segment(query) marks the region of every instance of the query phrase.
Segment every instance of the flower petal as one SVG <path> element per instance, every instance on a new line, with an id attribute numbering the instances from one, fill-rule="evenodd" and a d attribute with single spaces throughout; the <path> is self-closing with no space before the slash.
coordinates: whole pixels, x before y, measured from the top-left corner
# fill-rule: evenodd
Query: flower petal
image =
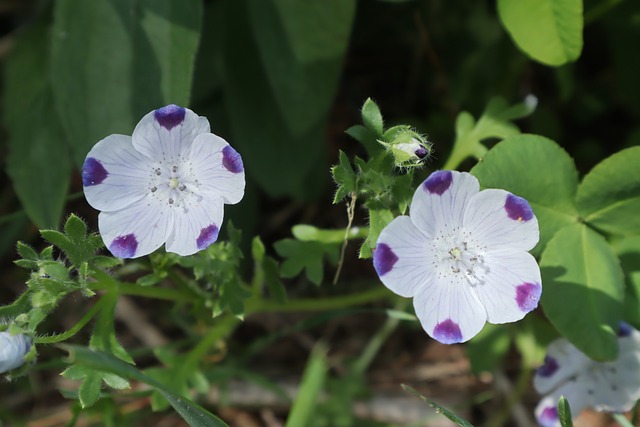
<path id="1" fill-rule="evenodd" d="M 476 194 L 469 202 L 464 217 L 464 226 L 473 233 L 474 238 L 489 248 L 508 248 L 524 250 L 530 250 L 536 245 L 539 239 L 539 233 L 538 222 L 527 201 L 504 190 L 494 189 L 488 189 Z"/>
<path id="2" fill-rule="evenodd" d="M 172 104 L 146 114 L 139 122 L 133 132 L 132 139 L 134 147 L 140 152 L 152 159 L 166 163 L 177 162 L 188 149 L 197 135 L 210 132 L 210 126 L 207 119 L 199 116 L 190 110 Z"/>
<path id="3" fill-rule="evenodd" d="M 90 151 L 85 160 L 82 170 L 82 177 L 85 196 L 89 204 L 96 209 L 104 211 L 113 211 L 121 209 L 143 198 L 150 191 L 147 187 L 148 176 L 153 169 L 152 161 L 136 151 L 131 142 L 131 137 L 123 135 L 110 135 L 97 143 Z"/>
<path id="4" fill-rule="evenodd" d="M 242 159 L 238 153 L 223 139 L 211 133 L 198 135 L 191 146 L 188 156 L 198 179 L 200 191 L 204 194 L 209 194 L 215 197 L 222 197 L 227 204 L 234 204 L 239 202 L 244 195 L 245 177 Z"/>
<path id="5" fill-rule="evenodd" d="M 378 239 L 376 248 L 373 254 L 374 267 L 384 285 L 396 294 L 405 297 L 413 297 L 420 286 L 428 281 L 429 276 L 434 273 L 431 267 L 432 262 L 429 256 L 430 250 L 427 239 L 415 226 L 408 216 L 399 216 L 386 226 L 382 231 Z"/>
<path id="6" fill-rule="evenodd" d="M 593 361 L 586 356 L 564 338 L 561 338 L 554 341 L 549 345 L 544 365 L 539 368 L 535 373 L 533 381 L 534 387 L 538 393 L 543 394 L 547 393 L 556 388 L 562 383 L 574 377 L 579 373 L 587 368 Z"/>
<path id="7" fill-rule="evenodd" d="M 591 376 L 580 375 L 563 384 L 552 393 L 544 397 L 539 403 L 534 411 L 537 421 L 544 427 L 555 427 L 560 426 L 559 419 L 557 419 L 557 411 L 553 414 L 556 407 L 561 396 L 565 397 L 569 403 L 573 419 L 577 418 L 584 409 L 589 406 L 591 401 L 589 391 L 596 387 Z"/>
<path id="8" fill-rule="evenodd" d="M 223 203 L 220 197 L 209 197 L 201 200 L 200 203 L 192 204 L 184 208 L 178 206 L 175 210 L 175 223 L 173 231 L 167 240 L 166 249 L 169 252 L 173 252 L 183 256 L 190 255 L 206 248 L 217 240 L 218 235 L 223 219 Z"/>
<path id="9" fill-rule="evenodd" d="M 100 212 L 98 219 L 98 224 L 101 236 L 106 246 L 114 256 L 122 258 L 136 258 L 151 253 L 160 247 L 167 239 L 173 229 L 174 215 L 172 210 L 150 195 L 118 211 L 106 212 Z"/>
<path id="10" fill-rule="evenodd" d="M 440 342 L 446 344 L 458 343 L 467 341 L 477 334 L 485 324 L 487 317 L 486 312 L 467 282 L 461 275 L 450 276 L 451 281 L 442 281 L 432 280 L 420 286 L 414 298 L 414 305 L 417 316 L 422 326 L 429 335 Z"/>
<path id="11" fill-rule="evenodd" d="M 489 323 L 503 323 L 512 322 L 522 319 L 524 315 L 537 307 L 542 291 L 540 269 L 534 257 L 526 251 L 490 251 L 484 254 L 484 265 L 486 272 L 483 276 L 484 282 L 477 285 L 473 288 L 486 310 Z"/>
<path id="12" fill-rule="evenodd" d="M 479 190 L 478 180 L 473 176 L 465 172 L 442 170 L 433 173 L 420 185 L 414 194 L 410 209 L 410 215 L 413 222 L 428 238 L 432 238 L 441 233 L 448 234 L 461 225 L 464 212 L 468 202 Z"/>

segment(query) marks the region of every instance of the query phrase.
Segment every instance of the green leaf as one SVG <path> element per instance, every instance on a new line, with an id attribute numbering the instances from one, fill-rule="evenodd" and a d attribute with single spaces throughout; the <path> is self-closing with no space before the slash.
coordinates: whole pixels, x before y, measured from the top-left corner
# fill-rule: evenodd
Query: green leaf
<path id="1" fill-rule="evenodd" d="M 365 127 L 372 132 L 379 138 L 382 137 L 384 130 L 384 125 L 382 115 L 379 108 L 376 104 L 371 98 L 367 98 L 362 108 L 362 120 Z"/>
<path id="2" fill-rule="evenodd" d="M 295 238 L 301 241 L 315 241 L 328 244 L 341 244 L 345 239 L 345 229 L 321 229 L 311 225 L 303 224 L 292 226 L 292 233 Z M 354 227 L 349 232 L 346 237 L 348 239 L 353 239 L 366 237 L 367 231 Z"/>
<path id="3" fill-rule="evenodd" d="M 76 241 L 85 240 L 87 231 L 87 226 L 82 219 L 81 219 L 74 214 L 71 214 L 67 220 L 65 224 L 64 229 L 65 233 L 71 241 Z"/>
<path id="4" fill-rule="evenodd" d="M 599 163 L 586 175 L 578 188 L 577 199 L 578 211 L 587 223 L 606 232 L 625 235 L 640 234 L 640 167 L 640 147 L 638 146 L 620 151 Z"/>
<path id="5" fill-rule="evenodd" d="M 418 397 L 425 402 L 438 413 L 442 414 L 457 425 L 461 427 L 475 427 L 463 418 L 450 411 L 437 403 L 421 394 L 412 388 L 404 384 L 401 384 L 401 387 L 406 391 Z"/>
<path id="6" fill-rule="evenodd" d="M 555 233 L 563 227 L 578 222 L 574 199 L 578 183 L 578 175 L 573 161 L 565 151 L 553 141 L 540 136 L 523 134 L 510 137 L 499 143 L 485 155 L 482 160 L 470 172 L 478 178 L 483 188 L 502 188 L 528 200 L 535 213 L 540 227 L 540 240 L 534 251 L 538 255 Z M 523 167 L 523 165 L 533 165 L 530 167 Z"/>
<path id="7" fill-rule="evenodd" d="M 136 122 L 149 111 L 170 103 L 188 106 L 196 50 L 198 45 L 202 15 L 202 2 L 198 0 L 139 0 L 133 7 L 129 0 L 96 0 L 89 2 L 78 2 L 74 0 L 62 0 L 54 2 L 54 21 L 52 51 L 52 72 L 55 100 L 77 167 L 82 164 L 89 149 L 98 141 L 113 133 L 131 134 Z"/>
<path id="8" fill-rule="evenodd" d="M 344 132 L 362 144 L 365 148 L 369 157 L 373 157 L 384 149 L 383 147 L 377 140 L 376 134 L 363 125 L 353 125 Z"/>
<path id="9" fill-rule="evenodd" d="M 561 396 L 558 402 L 557 409 L 558 407 L 558 412 L 560 423 L 562 427 L 573 427 L 572 416 L 569 403 L 567 399 L 563 396 Z"/>
<path id="10" fill-rule="evenodd" d="M 317 120 L 301 134 L 295 134 L 289 129 L 285 113 L 275 106 L 279 105 L 270 83 L 265 66 L 261 61 L 261 52 L 251 30 L 254 24 L 250 17 L 251 13 L 248 6 L 269 8 L 270 1 L 253 1 L 224 2 L 225 36 L 229 41 L 224 45 L 224 99 L 230 126 L 234 139 L 230 141 L 242 154 L 246 172 L 272 197 L 291 196 L 307 200 L 319 196 L 324 190 L 327 165 L 324 144 L 326 117 Z M 302 105 L 287 105 L 287 109 L 305 110 L 312 107 L 306 102 Z M 267 27 L 266 33 L 271 33 L 272 29 Z M 274 165 L 286 165 L 286 167 L 274 167 Z M 271 13 L 267 20 L 273 17 Z"/>
<path id="11" fill-rule="evenodd" d="M 511 341 L 507 328 L 502 325 L 486 324 L 479 334 L 475 337 L 467 344 L 466 349 L 471 365 L 471 371 L 476 374 L 486 371 L 493 371 L 501 362 L 504 358 L 509 348 Z"/>
<path id="12" fill-rule="evenodd" d="M 130 365 L 111 355 L 100 351 L 96 351 L 85 347 L 70 345 L 60 345 L 60 347 L 69 352 L 69 361 L 74 364 L 88 367 L 111 373 L 123 378 L 140 381 L 153 387 L 162 394 L 189 425 L 193 427 L 228 427 L 228 425 L 214 415 L 210 413 L 200 406 L 180 396 L 159 382 L 143 374 Z"/>
<path id="13" fill-rule="evenodd" d="M 632 236 L 620 240 L 614 241 L 613 246 L 620 260 L 625 277 L 626 286 L 625 287 L 624 310 L 624 319 L 637 327 L 640 326 L 640 310 L 637 309 L 640 307 L 640 236 Z"/>
<path id="14" fill-rule="evenodd" d="M 93 371 L 85 376 L 83 381 L 80 387 L 78 392 L 80 403 L 83 408 L 89 407 L 96 403 L 100 396 L 102 378 L 99 374 L 94 371 Z"/>
<path id="15" fill-rule="evenodd" d="M 50 28 L 38 22 L 19 34 L 4 67 L 4 120 L 9 134 L 8 143 L 7 171 L 12 180 L 16 193 L 28 216 L 40 228 L 54 228 L 59 225 L 68 191 L 71 172 L 71 162 L 61 125 L 56 112 L 49 78 L 50 38 Z"/>
<path id="16" fill-rule="evenodd" d="M 278 264 L 272 257 L 266 257 L 263 264 L 264 270 L 265 282 L 270 295 L 277 303 L 285 303 L 287 300 L 287 293 L 286 288 L 280 279 L 279 274 L 280 269 Z"/>
<path id="17" fill-rule="evenodd" d="M 323 261 L 326 255 L 332 263 L 337 261 L 339 249 L 339 245 L 333 244 L 324 244 L 317 242 L 310 242 L 300 241 L 293 239 L 284 239 L 275 243 L 274 246 L 278 254 L 286 259 L 281 266 L 281 273 L 282 277 L 295 277 L 304 269 L 308 279 L 313 283 L 317 285 L 321 285 L 324 274 Z"/>
<path id="18" fill-rule="evenodd" d="M 583 224 L 567 226 L 551 239 L 542 255 L 540 263 L 543 283 L 542 304 L 546 315 L 559 332 L 583 352 L 593 359 L 599 361 L 613 360 L 618 354 L 617 333 L 619 323 L 622 319 L 623 279 L 619 261 L 612 249 L 602 236 Z"/>
<path id="19" fill-rule="evenodd" d="M 37 261 L 38 259 L 38 254 L 28 245 L 20 241 L 18 241 L 16 246 L 18 254 L 25 260 Z"/>
<path id="20" fill-rule="evenodd" d="M 498 0 L 498 10 L 501 21 L 519 48 L 533 59 L 547 65 L 558 66 L 576 60 L 581 54 L 583 43 L 582 33 L 583 27 L 583 0 L 521 0 L 517 1 L 505 0 Z"/>
<path id="21" fill-rule="evenodd" d="M 314 417 L 314 412 L 317 407 L 319 396 L 328 373 L 328 363 L 326 353 L 327 350 L 322 345 L 318 345 L 313 350 L 304 372 L 298 393 L 294 401 L 285 425 L 285 427 L 296 427 L 309 425 Z"/>
<path id="22" fill-rule="evenodd" d="M 332 175 L 335 181 L 339 185 L 333 200 L 333 204 L 337 204 L 339 202 L 349 194 L 357 192 L 357 175 L 352 167 L 348 157 L 341 149 L 339 152 L 339 164 L 332 167 Z"/>
<path id="23" fill-rule="evenodd" d="M 295 0 L 249 0 L 248 5 L 251 29 L 258 50 L 258 54 L 268 82 L 289 133 L 296 138 L 305 134 L 319 122 L 324 122 L 334 98 L 342 67 L 343 58 L 347 48 L 355 11 L 356 0 L 325 0 L 321 2 L 302 2 Z"/>
<path id="24" fill-rule="evenodd" d="M 115 335 L 114 314 L 118 296 L 117 292 L 113 291 L 104 295 L 105 302 L 96 320 L 92 335 L 90 339 L 89 347 L 96 350 L 106 351 L 111 353 L 115 356 L 128 363 L 135 364 L 132 358 L 117 340 Z"/>

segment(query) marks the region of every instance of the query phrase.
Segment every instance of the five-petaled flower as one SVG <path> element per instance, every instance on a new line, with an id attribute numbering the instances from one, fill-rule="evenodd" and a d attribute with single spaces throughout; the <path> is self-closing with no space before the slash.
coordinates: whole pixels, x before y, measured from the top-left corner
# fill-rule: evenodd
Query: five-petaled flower
<path id="1" fill-rule="evenodd" d="M 416 314 L 426 332 L 435 339 L 446 344 L 464 342 L 476 335 L 487 321 L 491 323 L 502 323 L 518 321 L 537 306 L 542 291 L 540 270 L 533 256 L 527 252 L 535 246 L 539 239 L 538 221 L 527 201 L 504 190 L 496 189 L 479 190 L 478 180 L 470 174 L 444 170 L 432 173 L 416 190 L 410 208 L 410 216 L 399 216 L 384 228 L 379 236 L 373 256 L 374 267 L 384 285 L 400 296 L 413 297 Z"/>
<path id="2" fill-rule="evenodd" d="M 90 205 L 101 211 L 98 220 L 99 229 L 106 246 L 116 257 L 135 258 L 151 253 L 165 243 L 167 251 L 183 255 L 189 255 L 205 248 L 216 241 L 223 218 L 223 204 L 236 204 L 243 198 L 245 183 L 243 163 L 239 154 L 223 139 L 211 133 L 209 122 L 188 109 L 169 104 L 144 116 L 134 130 L 132 136 L 111 135 L 100 141 L 89 152 L 83 165 L 82 174 L 85 195 Z"/>
<path id="3" fill-rule="evenodd" d="M 0 374 L 16 368 L 20 366 L 25 362 L 24 358 L 31 348 L 31 342 L 30 338 L 22 334 L 11 335 L 9 332 L 4 331 L 0 333 Z"/>
<path id="4" fill-rule="evenodd" d="M 583 409 L 590 407 L 598 411 L 615 412 L 629 411 L 640 397 L 640 332 L 622 322 L 618 334 L 619 354 L 616 360 L 609 362 L 596 362 L 586 356 L 564 338 L 560 338 L 549 345 L 544 364 L 538 368 L 534 377 L 534 386 L 539 394 L 547 394 L 539 403 L 535 410 L 536 419 L 544 427 L 560 427 L 557 405 L 560 396 L 564 396 L 569 403 L 573 417 L 578 416 Z"/>

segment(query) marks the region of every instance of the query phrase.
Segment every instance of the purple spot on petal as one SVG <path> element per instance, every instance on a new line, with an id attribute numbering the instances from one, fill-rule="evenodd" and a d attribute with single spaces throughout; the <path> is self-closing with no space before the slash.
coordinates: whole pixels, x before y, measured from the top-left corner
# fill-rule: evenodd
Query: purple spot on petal
<path id="1" fill-rule="evenodd" d="M 549 427 L 553 426 L 558 422 L 559 418 L 557 408 L 553 406 L 550 406 L 543 409 L 538 418 L 540 424 L 545 427 Z"/>
<path id="2" fill-rule="evenodd" d="M 422 159 L 428 154 L 427 150 L 423 147 L 421 147 L 417 149 L 414 154 L 419 158 Z"/>
<path id="3" fill-rule="evenodd" d="M 154 111 L 154 116 L 157 122 L 163 127 L 169 130 L 179 125 L 184 121 L 185 115 L 185 109 L 173 104 L 171 104 Z"/>
<path id="4" fill-rule="evenodd" d="M 114 256 L 121 258 L 130 258 L 134 257 L 136 251 L 138 246 L 138 242 L 134 234 L 128 234 L 120 236 L 113 240 L 113 241 L 109 247 L 109 249 Z"/>
<path id="5" fill-rule="evenodd" d="M 506 200 L 505 205 L 505 209 L 509 218 L 513 220 L 522 221 L 527 221 L 533 218 L 534 216 L 533 212 L 528 202 L 523 198 L 516 196 L 512 194 L 508 194 Z"/>
<path id="6" fill-rule="evenodd" d="M 395 264 L 398 260 L 397 256 L 387 244 L 381 243 L 376 246 L 376 247 L 373 253 L 373 261 L 374 267 L 378 275 L 382 276 L 391 270 Z"/>
<path id="7" fill-rule="evenodd" d="M 632 331 L 632 327 L 628 324 L 625 322 L 620 322 L 618 333 L 618 337 L 627 337 L 631 335 Z"/>
<path id="8" fill-rule="evenodd" d="M 536 370 L 536 375 L 547 378 L 551 377 L 559 368 L 558 361 L 554 358 L 548 355 L 546 355 L 544 360 L 544 364 Z"/>
<path id="9" fill-rule="evenodd" d="M 516 301 L 520 309 L 525 312 L 529 312 L 536 308 L 541 295 L 542 289 L 540 284 L 536 283 L 524 283 L 516 287 Z"/>
<path id="10" fill-rule="evenodd" d="M 91 186 L 99 184 L 103 182 L 109 174 L 100 161 L 92 157 L 87 157 L 83 165 L 82 170 L 82 177 L 83 187 Z"/>
<path id="11" fill-rule="evenodd" d="M 433 331 L 433 337 L 440 342 L 445 344 L 449 344 L 458 343 L 462 341 L 462 334 L 458 324 L 449 319 L 442 322 L 438 323 L 435 327 Z"/>
<path id="12" fill-rule="evenodd" d="M 233 173 L 239 173 L 243 171 L 243 164 L 242 159 L 239 153 L 230 146 L 228 145 L 222 150 L 223 156 L 222 162 L 224 167 L 228 170 Z"/>
<path id="13" fill-rule="evenodd" d="M 219 231 L 218 227 L 214 224 L 211 224 L 201 230 L 200 234 L 196 241 L 198 249 L 202 250 L 206 248 L 217 240 L 218 235 Z"/>
<path id="14" fill-rule="evenodd" d="M 442 195 L 446 190 L 450 188 L 453 179 L 453 175 L 451 171 L 445 170 L 433 172 L 423 183 L 424 189 L 430 193 L 434 194 Z"/>

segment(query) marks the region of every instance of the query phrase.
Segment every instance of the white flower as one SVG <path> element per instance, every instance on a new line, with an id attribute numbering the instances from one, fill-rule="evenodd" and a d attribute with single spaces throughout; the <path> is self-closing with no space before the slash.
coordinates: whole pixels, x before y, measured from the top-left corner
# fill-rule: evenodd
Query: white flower
<path id="1" fill-rule="evenodd" d="M 538 368 L 534 377 L 534 386 L 539 394 L 547 394 L 539 403 L 535 410 L 537 420 L 544 427 L 560 426 L 556 407 L 560 396 L 564 396 L 569 403 L 573 417 L 577 417 L 584 408 L 589 407 L 599 411 L 616 412 L 625 412 L 631 409 L 640 396 L 640 332 L 623 323 L 618 333 L 619 353 L 618 358 L 611 362 L 597 362 L 590 359 L 565 339 L 561 338 L 550 344 L 544 365 Z"/>
<path id="2" fill-rule="evenodd" d="M 106 247 L 116 256 L 123 258 L 135 258 L 151 253 L 166 242 L 166 251 L 188 256 L 205 248 L 216 241 L 223 218 L 223 204 L 236 204 L 243 198 L 245 182 L 243 163 L 239 154 L 223 139 L 211 133 L 207 118 L 197 116 L 192 110 L 169 104 L 144 116 L 134 130 L 132 136 L 111 135 L 100 141 L 89 152 L 83 165 L 82 174 L 85 195 L 90 205 L 99 210 L 99 229 Z"/>
<path id="3" fill-rule="evenodd" d="M 9 332 L 3 331 L 5 332 L 0 332 L 0 373 L 3 373 L 21 366 L 24 362 L 24 357 L 29 351 L 31 347 L 31 339 L 22 334 L 11 335 Z"/>
<path id="4" fill-rule="evenodd" d="M 470 174 L 451 171 L 438 171 L 431 174 L 416 190 L 410 208 L 410 216 L 398 216 L 381 232 L 373 256 L 374 267 L 384 285 L 400 296 L 413 297 L 416 314 L 426 332 L 440 342 L 447 344 L 467 341 L 478 333 L 487 321 L 491 323 L 503 323 L 517 321 L 537 306 L 541 293 L 541 279 L 539 267 L 529 252 L 539 240 L 538 222 L 526 200 L 503 190 L 491 189 L 480 191 L 477 179 Z"/>

